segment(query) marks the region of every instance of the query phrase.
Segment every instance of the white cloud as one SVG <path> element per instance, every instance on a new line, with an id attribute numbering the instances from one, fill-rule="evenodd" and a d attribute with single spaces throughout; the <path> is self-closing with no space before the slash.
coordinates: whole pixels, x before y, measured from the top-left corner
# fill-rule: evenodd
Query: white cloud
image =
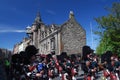
<path id="1" fill-rule="evenodd" d="M 15 32 L 19 33 L 26 32 L 25 30 L 0 30 L 0 33 L 4 33 L 11 32 Z"/>
<path id="2" fill-rule="evenodd" d="M 13 51 L 13 49 L 11 48 L 7 49 L 10 51 Z"/>
<path id="3" fill-rule="evenodd" d="M 54 11 L 50 10 L 46 10 L 46 12 L 52 15 L 55 15 L 56 13 Z"/>
<path id="4" fill-rule="evenodd" d="M 26 32 L 26 30 L 21 29 L 17 29 L 17 27 L 13 26 L 11 28 L 11 25 L 6 25 L 0 24 L 0 33 L 15 32 L 19 33 Z"/>

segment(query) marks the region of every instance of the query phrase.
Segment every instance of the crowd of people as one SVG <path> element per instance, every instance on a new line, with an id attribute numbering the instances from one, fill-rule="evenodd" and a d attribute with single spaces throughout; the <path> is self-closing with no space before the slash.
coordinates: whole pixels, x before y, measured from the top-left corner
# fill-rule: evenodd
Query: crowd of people
<path id="1" fill-rule="evenodd" d="M 84 61 L 82 66 L 83 68 L 84 73 L 86 74 L 85 79 L 86 80 L 96 80 L 97 76 L 95 75 L 100 71 L 102 71 L 103 76 L 101 80 L 119 80 L 120 78 L 120 56 L 119 58 L 118 54 L 113 53 L 110 51 L 106 51 L 103 55 L 102 53 L 101 57 L 97 58 L 96 55 L 95 55 L 92 53 L 93 51 L 90 52 L 90 47 L 86 46 L 84 46 L 83 49 L 83 61 Z"/>
<path id="2" fill-rule="evenodd" d="M 108 51 L 100 57 L 98 55 L 94 54 L 94 51 L 88 46 L 84 46 L 83 49 L 82 57 L 79 53 L 79 55 L 73 54 L 69 55 L 65 52 L 63 52 L 59 55 L 55 55 L 55 53 L 54 52 L 50 54 L 45 55 L 43 54 L 37 54 L 39 50 L 34 47 L 36 46 L 30 45 L 26 47 L 25 51 L 22 51 L 18 54 L 16 54 L 12 55 L 11 63 L 9 71 L 9 75 L 10 75 L 8 80 L 52 80 L 57 77 L 60 77 L 61 80 L 77 80 L 76 77 L 76 76 L 80 76 L 82 74 L 79 74 L 79 70 L 83 70 L 84 72 L 84 80 L 96 80 L 97 78 L 96 74 L 100 71 L 103 71 L 103 76 L 104 80 L 108 78 L 108 77 L 112 78 L 109 80 L 115 80 L 119 80 L 120 72 L 120 60 L 118 56 L 111 53 L 113 52 L 109 51 Z M 114 78 L 114 72 L 116 77 L 115 79 Z"/>

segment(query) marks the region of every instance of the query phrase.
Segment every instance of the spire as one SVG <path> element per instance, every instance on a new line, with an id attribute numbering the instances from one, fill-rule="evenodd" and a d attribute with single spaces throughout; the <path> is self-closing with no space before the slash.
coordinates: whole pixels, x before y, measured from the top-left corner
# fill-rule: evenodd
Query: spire
<path id="1" fill-rule="evenodd" d="M 69 18 L 70 19 L 74 19 L 74 15 L 73 11 L 70 11 Z"/>
<path id="2" fill-rule="evenodd" d="M 41 23 L 42 23 L 41 17 L 40 16 L 40 12 L 38 12 L 34 22 L 34 24 Z"/>

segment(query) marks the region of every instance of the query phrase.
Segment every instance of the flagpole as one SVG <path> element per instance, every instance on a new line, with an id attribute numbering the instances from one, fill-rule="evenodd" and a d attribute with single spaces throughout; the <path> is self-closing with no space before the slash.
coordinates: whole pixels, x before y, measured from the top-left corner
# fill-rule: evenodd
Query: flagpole
<path id="1" fill-rule="evenodd" d="M 93 48 L 93 35 L 92 31 L 93 33 L 92 28 L 92 23 L 90 21 L 90 25 L 91 33 L 91 45 L 92 43 L 91 47 Z"/>

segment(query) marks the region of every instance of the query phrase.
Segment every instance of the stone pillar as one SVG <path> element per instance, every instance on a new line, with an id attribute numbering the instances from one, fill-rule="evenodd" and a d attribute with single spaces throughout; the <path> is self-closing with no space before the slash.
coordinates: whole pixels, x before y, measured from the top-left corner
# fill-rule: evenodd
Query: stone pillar
<path id="1" fill-rule="evenodd" d="M 60 54 L 61 53 L 63 49 L 62 38 L 60 31 L 58 34 L 58 50 L 59 48 L 58 54 Z"/>

